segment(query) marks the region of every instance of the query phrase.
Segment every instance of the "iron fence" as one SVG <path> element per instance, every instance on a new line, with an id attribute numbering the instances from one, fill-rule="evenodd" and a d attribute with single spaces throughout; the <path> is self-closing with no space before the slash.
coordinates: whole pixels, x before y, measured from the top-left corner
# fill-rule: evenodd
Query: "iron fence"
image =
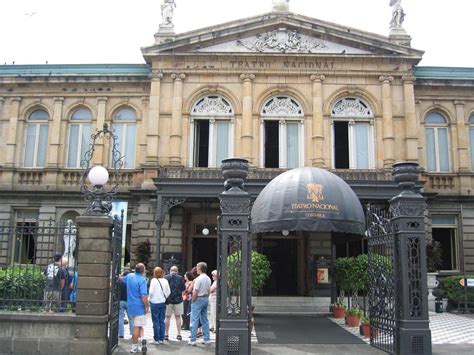
<path id="1" fill-rule="evenodd" d="M 73 312 L 75 308 L 75 299 L 78 275 L 77 264 L 77 229 L 71 220 L 56 223 L 52 219 L 47 221 L 31 220 L 26 219 L 0 224 L 0 240 L 6 241 L 7 263 L 0 266 L 0 310 L 4 311 L 37 312 Z"/>

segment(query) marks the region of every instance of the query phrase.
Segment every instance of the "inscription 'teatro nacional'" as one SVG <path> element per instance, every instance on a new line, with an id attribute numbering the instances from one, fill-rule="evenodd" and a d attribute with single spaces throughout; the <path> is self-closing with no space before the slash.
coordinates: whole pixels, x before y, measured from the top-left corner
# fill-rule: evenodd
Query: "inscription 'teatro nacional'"
<path id="1" fill-rule="evenodd" d="M 338 205 L 333 204 L 315 203 L 292 203 L 291 206 L 292 210 L 310 210 L 308 209 L 323 210 L 334 211 L 338 212 L 339 210 Z"/>
<path id="2" fill-rule="evenodd" d="M 274 68 L 293 69 L 334 69 L 334 62 L 330 61 L 288 61 L 280 62 L 276 63 L 268 61 L 230 61 L 231 67 L 237 69 L 270 69 Z"/>

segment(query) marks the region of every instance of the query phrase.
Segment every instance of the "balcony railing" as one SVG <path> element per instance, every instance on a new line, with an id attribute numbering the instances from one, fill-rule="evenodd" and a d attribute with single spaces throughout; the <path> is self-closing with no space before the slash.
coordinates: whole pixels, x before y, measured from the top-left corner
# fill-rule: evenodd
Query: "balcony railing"
<path id="1" fill-rule="evenodd" d="M 425 173 L 423 176 L 426 181 L 425 190 L 432 190 L 444 192 L 450 191 L 454 191 L 456 188 L 456 182 L 458 178 L 456 174 L 441 174 Z"/>

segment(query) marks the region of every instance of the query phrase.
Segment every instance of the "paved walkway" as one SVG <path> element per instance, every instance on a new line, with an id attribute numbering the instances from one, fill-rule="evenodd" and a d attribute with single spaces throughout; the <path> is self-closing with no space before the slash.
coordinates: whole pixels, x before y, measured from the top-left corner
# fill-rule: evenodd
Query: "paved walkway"
<path id="1" fill-rule="evenodd" d="M 440 314 L 430 313 L 430 325 L 432 332 L 433 354 L 438 355 L 462 355 L 473 354 L 474 336 L 474 319 L 469 317 L 447 313 Z M 329 318 L 344 329 L 361 338 L 367 343 L 361 345 L 351 344 L 336 345 L 324 344 L 313 345 L 309 344 L 293 345 L 280 344 L 274 345 L 268 345 L 258 344 L 255 334 L 252 335 L 252 354 L 262 355 L 267 354 L 285 355 L 294 354 L 302 355 L 307 354 L 380 354 L 386 354 L 368 345 L 369 340 L 360 336 L 358 328 L 347 327 L 342 320 Z M 215 354 L 215 334 L 211 333 L 212 345 L 199 344 L 195 347 L 187 346 L 190 331 L 182 331 L 183 341 L 176 341 L 177 332 L 173 317 L 170 329 L 170 340 L 163 345 L 150 345 L 148 354 Z M 114 354 L 119 355 L 129 354 L 131 344 L 130 337 L 126 328 L 126 338 L 121 340 Z M 146 339 L 153 339 L 152 323 L 150 318 L 145 331 Z"/>

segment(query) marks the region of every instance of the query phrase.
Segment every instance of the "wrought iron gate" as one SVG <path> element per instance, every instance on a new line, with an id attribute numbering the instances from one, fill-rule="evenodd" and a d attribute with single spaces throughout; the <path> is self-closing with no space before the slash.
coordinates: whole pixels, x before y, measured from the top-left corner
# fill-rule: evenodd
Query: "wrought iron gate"
<path id="1" fill-rule="evenodd" d="M 369 284 L 369 308 L 370 330 L 370 341 L 371 345 L 389 353 L 398 353 L 398 340 L 396 315 L 398 303 L 397 280 L 397 276 L 399 272 L 398 268 L 395 230 L 392 221 L 392 214 L 388 211 L 382 210 L 374 206 L 368 205 L 367 210 L 367 224 L 368 250 L 369 266 L 368 270 Z"/>
<path id="2" fill-rule="evenodd" d="M 109 301 L 109 317 L 108 332 L 109 330 L 108 339 L 108 354 L 111 354 L 118 344 L 119 318 L 119 309 L 120 305 L 119 292 L 119 285 L 118 281 L 120 276 L 121 270 L 122 246 L 123 215 L 123 214 L 123 210 L 120 220 L 117 215 L 114 218 L 113 225 L 111 229 L 112 247 L 111 281 L 111 289 Z"/>

